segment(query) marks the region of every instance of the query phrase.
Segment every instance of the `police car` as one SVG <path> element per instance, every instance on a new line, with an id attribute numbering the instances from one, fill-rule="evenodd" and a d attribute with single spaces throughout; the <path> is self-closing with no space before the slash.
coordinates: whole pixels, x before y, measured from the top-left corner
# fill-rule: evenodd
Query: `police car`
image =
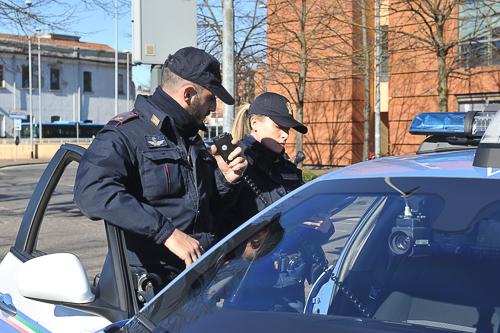
<path id="1" fill-rule="evenodd" d="M 24 217 L 16 242 L 0 265 L 0 326 L 7 333 L 31 329 L 36 332 L 90 331 L 101 325 L 101 332 L 437 332 L 498 332 L 500 328 L 500 146 L 500 114 L 485 111 L 470 113 L 424 113 L 415 118 L 410 129 L 411 133 L 427 135 L 417 154 L 383 158 L 357 164 L 323 176 L 294 191 L 255 216 L 218 243 L 139 309 L 140 288 L 127 269 L 121 232 L 111 225 L 107 226 L 110 253 L 96 286 L 90 287 L 84 269 L 76 256 L 62 253 L 45 255 L 33 252 L 42 213 L 54 182 L 54 170 L 63 168 L 68 159 L 78 160 L 84 150 L 65 144 L 56 155 L 39 183 Z"/>

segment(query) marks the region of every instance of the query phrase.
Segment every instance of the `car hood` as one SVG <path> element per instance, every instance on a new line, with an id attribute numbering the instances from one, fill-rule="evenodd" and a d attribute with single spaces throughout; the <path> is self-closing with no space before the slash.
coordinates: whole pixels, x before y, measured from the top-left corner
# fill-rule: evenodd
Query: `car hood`
<path id="1" fill-rule="evenodd" d="M 490 168 L 474 167 L 473 162 L 475 150 L 465 150 L 467 151 L 437 153 L 433 153 L 418 155 L 404 155 L 387 157 L 358 163 L 332 172 L 317 179 L 319 180 L 332 179 L 369 178 L 389 176 L 394 177 L 435 177 L 476 178 L 500 178 L 500 173 L 498 168 Z"/>
<path id="2" fill-rule="evenodd" d="M 197 321 L 190 325 L 184 332 L 194 333 L 195 332 L 213 333 L 217 332 L 260 333 L 276 332 L 297 333 L 301 332 L 315 333 L 326 332 L 333 333 L 337 332 L 342 333 L 397 333 L 413 333 L 425 331 L 427 333 L 441 333 L 448 332 L 450 330 L 433 327 L 418 325 L 394 323 L 367 319 L 359 319 L 347 317 L 329 316 L 294 313 L 262 312 L 226 310 L 220 310 Z M 160 325 L 155 332 L 167 332 L 168 327 L 163 330 Z"/>

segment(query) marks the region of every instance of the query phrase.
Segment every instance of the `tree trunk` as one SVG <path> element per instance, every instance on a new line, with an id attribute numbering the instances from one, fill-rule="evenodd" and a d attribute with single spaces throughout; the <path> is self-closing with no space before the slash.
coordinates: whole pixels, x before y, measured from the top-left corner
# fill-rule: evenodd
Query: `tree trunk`
<path id="1" fill-rule="evenodd" d="M 362 40 L 363 46 L 364 78 L 364 129 L 363 152 L 362 160 L 368 160 L 369 156 L 370 124 L 370 73 L 371 75 L 370 66 L 370 52 L 368 40 L 368 34 L 366 12 L 366 0 L 362 0 Z"/>
<path id="2" fill-rule="evenodd" d="M 306 33 L 305 29 L 306 23 L 306 12 L 307 14 L 306 0 L 302 0 L 302 7 L 300 27 L 300 36 L 301 47 L 300 56 L 300 67 L 299 80 L 297 90 L 297 120 L 302 123 L 303 121 L 303 109 L 304 105 L 308 63 L 307 44 Z M 303 151 L 303 135 L 297 132 L 296 137 L 296 147 L 295 152 Z M 298 167 L 302 167 L 302 163 L 299 163 Z"/>
<path id="3" fill-rule="evenodd" d="M 438 84 L 437 88 L 438 96 L 438 102 L 439 112 L 448 112 L 448 82 L 449 72 L 446 63 L 446 55 L 438 55 Z"/>

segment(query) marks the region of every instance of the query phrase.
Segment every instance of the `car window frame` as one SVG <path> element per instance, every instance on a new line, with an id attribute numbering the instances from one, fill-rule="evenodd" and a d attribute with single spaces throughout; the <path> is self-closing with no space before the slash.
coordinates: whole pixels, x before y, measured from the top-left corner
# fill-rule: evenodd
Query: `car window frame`
<path id="1" fill-rule="evenodd" d="M 18 231 L 14 245 L 10 248 L 10 252 L 23 263 L 41 254 L 35 251 L 36 241 L 43 222 L 44 215 L 53 193 L 58 184 L 60 179 L 68 165 L 73 162 L 79 163 L 86 150 L 85 148 L 72 144 L 62 144 L 48 164 L 38 182 L 28 204 Z M 122 230 L 104 221 L 106 233 L 108 252 L 112 259 L 118 294 L 117 299 L 120 308 L 112 307 L 100 301 L 97 296 L 94 302 L 83 304 L 78 304 L 58 302 L 41 301 L 85 311 L 107 318 L 112 322 L 129 318 L 138 313 L 139 309 L 133 286 L 132 277 L 127 263 L 124 234 Z"/>

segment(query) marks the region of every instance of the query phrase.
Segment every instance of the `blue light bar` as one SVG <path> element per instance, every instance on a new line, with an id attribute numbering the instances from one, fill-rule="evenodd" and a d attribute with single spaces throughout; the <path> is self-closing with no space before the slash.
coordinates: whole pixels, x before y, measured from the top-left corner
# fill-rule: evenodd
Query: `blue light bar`
<path id="1" fill-rule="evenodd" d="M 412 134 L 423 135 L 466 135 L 465 128 L 465 121 L 467 114 L 466 112 L 430 112 L 426 113 L 421 113 L 415 117 L 410 126 L 409 132 Z"/>

